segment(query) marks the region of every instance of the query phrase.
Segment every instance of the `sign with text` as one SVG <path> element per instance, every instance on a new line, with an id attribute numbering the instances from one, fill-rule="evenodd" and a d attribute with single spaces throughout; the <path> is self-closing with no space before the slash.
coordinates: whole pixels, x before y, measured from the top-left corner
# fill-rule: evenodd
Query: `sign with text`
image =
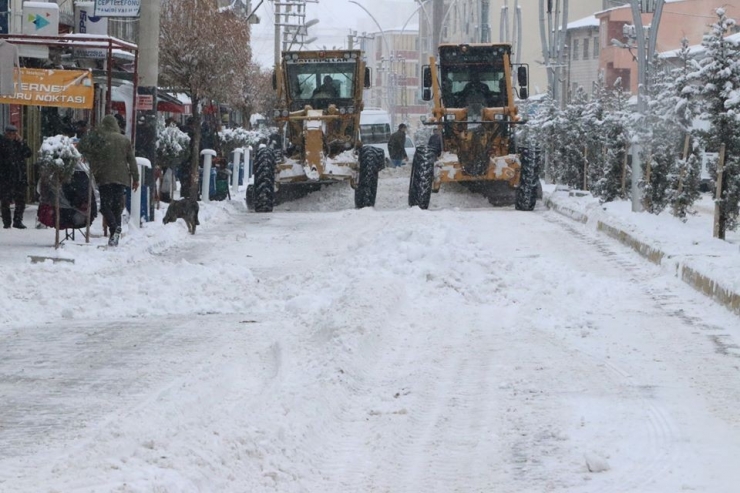
<path id="1" fill-rule="evenodd" d="M 82 109 L 93 109 L 94 92 L 91 72 L 82 70 L 58 70 L 22 68 L 15 70 L 20 70 L 20 87 L 15 83 L 16 90 L 14 96 L 0 96 L 0 104 L 8 104 L 55 107 L 64 107 Z"/>
<path id="2" fill-rule="evenodd" d="M 138 94 L 136 100 L 136 105 L 135 109 L 138 111 L 152 111 L 154 103 L 154 99 L 153 95 L 148 95 Z"/>
<path id="3" fill-rule="evenodd" d="M 95 0 L 95 16 L 108 17 L 138 17 L 142 0 Z"/>
<path id="4" fill-rule="evenodd" d="M 94 16 L 94 2 L 77 2 L 75 5 L 75 32 L 79 33 L 106 36 L 108 33 L 108 19 L 103 17 Z M 74 53 L 76 57 L 83 58 L 88 58 L 103 59 L 107 57 L 107 50 L 99 48 L 75 48 Z"/>

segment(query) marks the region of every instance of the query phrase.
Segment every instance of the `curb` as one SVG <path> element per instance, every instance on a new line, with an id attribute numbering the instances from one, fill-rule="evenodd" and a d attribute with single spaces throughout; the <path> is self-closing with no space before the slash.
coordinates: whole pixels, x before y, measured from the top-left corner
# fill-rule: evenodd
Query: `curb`
<path id="1" fill-rule="evenodd" d="M 676 276 L 694 289 L 709 297 L 735 314 L 740 315 L 740 293 L 728 288 L 706 275 L 678 260 L 671 260 L 671 256 L 662 250 L 641 241 L 628 233 L 601 220 L 597 220 L 596 226 L 597 230 L 631 248 L 640 255 L 656 265 L 667 267 L 673 267 Z M 585 214 L 555 203 L 549 197 L 544 200 L 545 205 L 550 209 L 562 215 L 580 223 L 585 224 L 589 222 L 589 217 Z"/>

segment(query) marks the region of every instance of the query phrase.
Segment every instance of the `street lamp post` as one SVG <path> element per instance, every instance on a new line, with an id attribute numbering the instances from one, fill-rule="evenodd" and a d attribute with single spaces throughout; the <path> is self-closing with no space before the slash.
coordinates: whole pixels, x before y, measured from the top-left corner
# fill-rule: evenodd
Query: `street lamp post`
<path id="1" fill-rule="evenodd" d="M 361 4 L 355 0 L 347 0 L 351 3 L 356 5 L 362 9 L 371 18 L 378 28 L 380 32 L 387 51 L 389 57 L 393 54 L 389 43 L 384 31 L 381 26 L 377 20 L 370 11 L 369 11 Z M 391 114 L 391 119 L 395 124 L 395 116 L 389 100 L 389 111 Z M 384 57 L 381 57 L 381 64 L 383 61 Z M 386 94 L 389 94 L 387 89 Z"/>
<path id="2" fill-rule="evenodd" d="M 664 0 L 656 0 L 655 7 L 650 27 L 649 38 L 646 45 L 645 29 L 642 20 L 642 6 L 640 0 L 631 0 L 631 6 L 637 46 L 638 80 L 637 100 L 639 114 L 644 116 L 646 109 L 647 71 L 651 59 L 655 52 L 657 40 L 657 36 L 664 3 Z M 641 147 L 637 138 L 632 146 L 631 206 L 633 212 L 640 212 L 644 211 L 643 200 L 643 193 L 640 184 L 643 178 L 643 171 L 640 154 Z"/>

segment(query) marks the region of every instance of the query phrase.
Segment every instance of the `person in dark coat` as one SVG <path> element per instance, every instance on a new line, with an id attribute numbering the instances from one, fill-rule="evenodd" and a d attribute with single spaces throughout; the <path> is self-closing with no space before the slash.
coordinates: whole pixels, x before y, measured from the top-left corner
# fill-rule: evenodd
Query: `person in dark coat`
<path id="1" fill-rule="evenodd" d="M 22 221 L 25 208 L 25 199 L 28 180 L 25 160 L 32 156 L 32 152 L 26 143 L 22 141 L 15 126 L 9 124 L 5 129 L 5 133 L 0 139 L 0 207 L 2 215 L 3 226 L 6 230 L 11 227 L 11 216 L 10 203 L 14 202 L 15 206 L 12 218 L 12 227 L 19 229 L 27 229 Z"/>
<path id="2" fill-rule="evenodd" d="M 428 148 L 434 151 L 436 157 L 438 157 L 442 154 L 443 146 L 442 136 L 439 128 L 434 128 L 433 133 L 430 137 L 428 141 Z"/>
<path id="3" fill-rule="evenodd" d="M 126 136 L 121 134 L 119 125 L 114 116 L 108 115 L 103 118 L 101 125 L 95 131 L 88 134 L 80 143 L 78 147 L 89 163 L 99 189 L 101 208 L 101 213 L 105 219 L 111 232 L 109 240 L 109 246 L 117 246 L 121 232 L 122 198 L 129 186 L 135 191 L 139 185 L 139 173 L 131 142 Z"/>
<path id="4" fill-rule="evenodd" d="M 398 130 L 391 135 L 388 144 L 388 151 L 393 167 L 400 167 L 403 163 L 403 161 L 409 159 L 405 150 L 406 132 L 407 126 L 403 123 L 399 125 Z"/>

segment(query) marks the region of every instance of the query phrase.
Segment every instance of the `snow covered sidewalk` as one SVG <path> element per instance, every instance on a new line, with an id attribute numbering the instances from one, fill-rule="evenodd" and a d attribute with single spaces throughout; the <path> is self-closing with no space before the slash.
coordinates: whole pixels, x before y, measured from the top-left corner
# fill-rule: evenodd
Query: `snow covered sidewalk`
<path id="1" fill-rule="evenodd" d="M 591 196 L 578 196 L 567 191 L 558 191 L 551 185 L 544 201 L 552 209 L 575 220 L 588 225 L 627 245 L 652 262 L 662 266 L 693 287 L 734 312 L 740 315 L 740 232 L 728 232 L 727 241 L 712 238 L 713 202 L 707 194 L 696 204 L 697 213 L 683 222 L 673 216 L 667 211 L 659 215 L 632 212 L 630 202 L 624 201 L 602 204 Z"/>

